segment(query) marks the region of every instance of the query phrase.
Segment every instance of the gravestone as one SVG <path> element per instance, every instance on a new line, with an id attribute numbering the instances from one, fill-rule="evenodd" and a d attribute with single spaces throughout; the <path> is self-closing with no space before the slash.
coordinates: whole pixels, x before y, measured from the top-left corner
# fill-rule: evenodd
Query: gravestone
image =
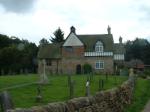
<path id="1" fill-rule="evenodd" d="M 41 85 L 38 85 L 37 90 L 36 102 L 41 102 L 42 98 L 41 91 Z"/>
<path id="2" fill-rule="evenodd" d="M 48 84 L 49 83 L 48 78 L 46 74 L 46 62 L 43 58 L 42 64 L 43 62 L 43 72 L 40 76 L 40 83 L 43 84 Z"/>
<path id="3" fill-rule="evenodd" d="M 131 77 L 134 76 L 134 72 L 133 68 L 130 68 L 129 73 L 130 78 Z"/>
<path id="4" fill-rule="evenodd" d="M 85 94 L 87 97 L 90 96 L 90 81 L 87 81 L 86 84 L 86 94 Z"/>
<path id="5" fill-rule="evenodd" d="M 9 110 L 14 108 L 14 107 L 11 97 L 7 91 L 5 91 L 1 93 L 0 98 L 0 102 L 2 109 L 3 112 L 7 112 Z"/>

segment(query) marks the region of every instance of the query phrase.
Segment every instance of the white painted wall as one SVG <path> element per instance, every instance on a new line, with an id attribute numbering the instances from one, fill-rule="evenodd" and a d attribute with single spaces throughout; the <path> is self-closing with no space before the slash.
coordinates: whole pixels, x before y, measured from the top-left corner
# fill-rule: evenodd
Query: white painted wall
<path id="1" fill-rule="evenodd" d="M 83 46 L 83 44 L 74 33 L 71 33 L 63 45 L 64 46 Z"/>

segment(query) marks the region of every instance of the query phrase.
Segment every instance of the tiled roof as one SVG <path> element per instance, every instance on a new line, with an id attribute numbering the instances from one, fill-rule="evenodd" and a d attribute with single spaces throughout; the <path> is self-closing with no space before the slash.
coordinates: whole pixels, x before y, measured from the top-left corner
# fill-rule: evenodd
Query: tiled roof
<path id="1" fill-rule="evenodd" d="M 77 35 L 78 38 L 83 42 L 85 46 L 85 50 L 86 52 L 90 52 L 94 50 L 95 49 L 95 45 L 97 41 L 101 41 L 103 43 L 104 47 L 104 51 L 106 52 L 109 51 L 107 52 L 113 51 L 113 38 L 111 34 L 104 34 L 100 35 L 96 34 L 98 35 Z"/>
<path id="2" fill-rule="evenodd" d="M 42 45 L 39 50 L 38 54 L 38 58 L 40 59 L 45 58 L 45 59 L 52 58 L 56 58 L 54 59 L 59 58 L 61 58 L 61 45 L 63 44 L 48 44 L 46 45 Z"/>
<path id="3" fill-rule="evenodd" d="M 114 53 L 117 54 L 125 54 L 125 48 L 123 44 L 121 43 L 115 43 L 114 46 Z"/>

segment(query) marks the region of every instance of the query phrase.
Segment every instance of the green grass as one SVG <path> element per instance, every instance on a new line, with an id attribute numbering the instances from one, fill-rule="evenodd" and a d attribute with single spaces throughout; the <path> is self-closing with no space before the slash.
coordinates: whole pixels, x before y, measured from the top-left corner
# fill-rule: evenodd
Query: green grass
<path id="1" fill-rule="evenodd" d="M 51 102 L 64 101 L 69 99 L 69 90 L 67 76 L 63 75 L 65 76 L 49 76 L 49 80 L 50 84 L 42 86 L 42 93 L 43 99 L 41 103 L 36 103 L 35 98 L 37 94 L 37 84 L 33 84 L 29 86 L 27 86 L 16 88 L 10 89 L 8 90 L 12 97 L 15 107 L 29 107 L 37 105 L 41 105 L 46 104 Z M 31 83 L 37 81 L 39 79 L 37 75 L 19 75 L 17 76 L 1 76 L 0 79 L 0 91 L 1 91 L 5 88 L 12 86 L 18 85 L 26 83 Z M 123 81 L 127 80 L 127 77 L 118 77 L 117 76 L 116 81 L 114 76 L 109 76 L 108 80 L 106 81 L 105 77 L 103 76 L 94 75 L 93 79 L 90 85 L 91 94 L 93 95 L 94 94 L 98 91 L 99 88 L 98 83 L 100 78 L 103 79 L 104 79 L 104 89 L 109 89 L 119 85 L 123 83 Z M 73 74 L 72 79 L 75 80 L 75 88 L 74 97 L 85 96 L 85 85 L 87 78 L 87 76 L 85 75 L 74 75 Z"/>
<path id="2" fill-rule="evenodd" d="M 125 112 L 141 112 L 144 108 L 144 107 L 150 98 L 150 91 L 149 93 L 150 89 L 150 80 L 142 79 L 138 79 L 135 87 L 134 95 L 133 99 L 132 104 L 126 107 L 124 111 Z"/>

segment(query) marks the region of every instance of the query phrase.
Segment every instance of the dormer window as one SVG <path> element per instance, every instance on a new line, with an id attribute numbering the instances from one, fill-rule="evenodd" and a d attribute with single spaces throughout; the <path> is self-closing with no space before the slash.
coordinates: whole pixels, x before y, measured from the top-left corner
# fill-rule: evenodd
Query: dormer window
<path id="1" fill-rule="evenodd" d="M 104 49 L 103 44 L 101 41 L 97 41 L 95 45 L 95 52 L 103 52 Z"/>

